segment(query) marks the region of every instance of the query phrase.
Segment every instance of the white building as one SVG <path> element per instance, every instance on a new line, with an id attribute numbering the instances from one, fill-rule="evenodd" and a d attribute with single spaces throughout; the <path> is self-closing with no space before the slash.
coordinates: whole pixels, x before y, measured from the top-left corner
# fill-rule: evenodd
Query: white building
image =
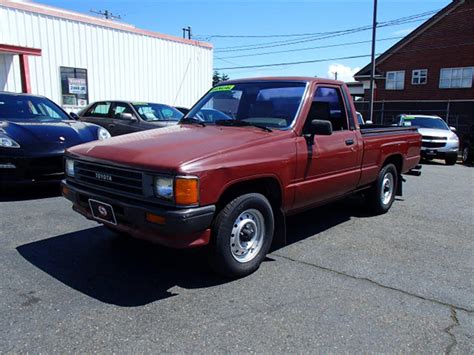
<path id="1" fill-rule="evenodd" d="M 189 107 L 212 86 L 212 44 L 184 39 L 140 29 L 130 25 L 25 1 L 0 0 L 0 91 L 25 92 L 46 96 L 70 111 L 75 110 L 97 100 L 115 99 L 156 102 L 172 105 Z"/>

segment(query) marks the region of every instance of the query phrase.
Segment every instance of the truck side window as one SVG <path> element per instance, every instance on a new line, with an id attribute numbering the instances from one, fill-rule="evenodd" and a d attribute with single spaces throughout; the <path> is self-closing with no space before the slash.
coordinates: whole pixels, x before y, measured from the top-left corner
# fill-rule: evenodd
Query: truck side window
<path id="1" fill-rule="evenodd" d="M 328 120 L 332 123 L 333 131 L 338 131 L 347 130 L 348 126 L 345 108 L 340 90 L 336 88 L 319 86 L 314 96 L 312 106 L 308 115 L 308 120 L 317 119 L 324 119 Z"/>

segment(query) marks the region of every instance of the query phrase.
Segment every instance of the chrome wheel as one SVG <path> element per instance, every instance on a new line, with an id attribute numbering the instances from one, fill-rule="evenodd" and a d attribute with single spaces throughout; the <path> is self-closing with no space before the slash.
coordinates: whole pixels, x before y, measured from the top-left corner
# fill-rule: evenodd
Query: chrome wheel
<path id="1" fill-rule="evenodd" d="M 380 193 L 380 198 L 383 205 L 388 205 L 390 202 L 392 198 L 394 190 L 394 179 L 393 174 L 389 173 L 386 173 L 383 178 L 382 183 L 382 187 Z"/>
<path id="2" fill-rule="evenodd" d="M 241 263 L 245 263 L 254 259 L 259 253 L 262 247 L 265 230 L 265 222 L 262 213 L 255 209 L 248 209 L 241 213 L 234 222 L 231 233 L 230 240 L 230 246 L 232 255 L 234 259 Z"/>

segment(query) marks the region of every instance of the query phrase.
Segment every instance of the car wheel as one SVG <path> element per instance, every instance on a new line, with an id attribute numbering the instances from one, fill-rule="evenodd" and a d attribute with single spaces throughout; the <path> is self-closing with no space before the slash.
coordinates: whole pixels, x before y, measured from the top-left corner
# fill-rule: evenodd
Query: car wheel
<path id="1" fill-rule="evenodd" d="M 391 164 L 386 164 L 380 171 L 377 180 L 368 195 L 368 204 L 371 210 L 376 214 L 383 214 L 387 212 L 393 204 L 395 197 L 397 189 L 398 178 L 398 174 L 395 165 Z"/>
<path id="2" fill-rule="evenodd" d="M 470 153 L 470 148 L 469 146 L 465 146 L 463 149 L 462 160 L 464 164 L 467 164 L 471 162 L 472 161 L 472 157 Z"/>
<path id="3" fill-rule="evenodd" d="M 231 201 L 221 210 L 214 221 L 213 238 L 210 260 L 211 265 L 216 272 L 231 278 L 236 278 L 248 275 L 257 270 L 263 260 L 268 252 L 272 243 L 274 231 L 274 217 L 271 205 L 264 195 L 256 193 L 248 193 L 240 196 Z"/>
<path id="4" fill-rule="evenodd" d="M 445 159 L 445 163 L 448 165 L 455 165 L 457 161 L 457 155 L 455 156 L 450 156 Z"/>

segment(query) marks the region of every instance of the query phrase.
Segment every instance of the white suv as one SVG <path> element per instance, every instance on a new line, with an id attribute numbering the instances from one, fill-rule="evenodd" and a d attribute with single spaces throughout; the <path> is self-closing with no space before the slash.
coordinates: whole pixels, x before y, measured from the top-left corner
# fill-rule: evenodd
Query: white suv
<path id="1" fill-rule="evenodd" d="M 398 116 L 397 117 L 397 125 L 402 126 L 416 126 L 419 132 L 422 136 L 421 156 L 426 159 L 440 158 L 445 160 L 446 164 L 452 165 L 456 164 L 459 147 L 459 141 L 458 136 L 454 133 L 455 129 L 454 127 L 449 127 L 444 120 L 437 116 L 421 115 L 409 115 L 403 114 Z"/>

